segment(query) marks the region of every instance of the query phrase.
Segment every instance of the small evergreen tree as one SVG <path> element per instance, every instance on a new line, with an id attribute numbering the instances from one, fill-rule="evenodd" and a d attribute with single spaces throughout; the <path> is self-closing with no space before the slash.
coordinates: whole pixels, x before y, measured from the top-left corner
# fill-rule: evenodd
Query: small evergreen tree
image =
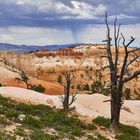
<path id="1" fill-rule="evenodd" d="M 90 90 L 90 88 L 88 84 L 83 85 L 83 88 L 81 89 L 88 91 Z"/>
<path id="2" fill-rule="evenodd" d="M 131 95 L 130 97 L 131 92 L 130 88 L 126 88 L 125 91 L 125 96 L 126 100 L 127 100 L 131 99 Z"/>
<path id="3" fill-rule="evenodd" d="M 19 73 L 19 77 L 16 77 L 15 80 L 21 83 L 24 83 L 25 84 L 27 89 L 30 89 L 30 85 L 31 86 L 29 77 L 24 71 L 21 71 L 20 75 Z"/>
<path id="4" fill-rule="evenodd" d="M 80 91 L 82 90 L 81 85 L 79 83 L 77 86 L 76 84 L 76 89 Z"/>

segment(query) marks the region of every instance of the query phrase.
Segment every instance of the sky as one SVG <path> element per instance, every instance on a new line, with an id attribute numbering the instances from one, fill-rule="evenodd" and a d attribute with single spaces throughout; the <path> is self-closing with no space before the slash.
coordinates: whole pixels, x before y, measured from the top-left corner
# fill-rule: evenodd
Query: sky
<path id="1" fill-rule="evenodd" d="M 136 38 L 134 46 L 140 46 L 140 0 L 0 0 L 0 42 L 10 43 L 15 44 L 38 45 L 62 44 L 83 43 L 101 43 L 106 37 L 106 30 L 104 22 L 104 16 L 106 11 L 108 12 L 108 16 L 110 27 L 113 33 L 113 28 L 112 24 L 116 16 L 118 19 L 118 23 L 122 23 L 121 31 L 125 36 L 128 40 L 130 36 L 134 36 Z"/>

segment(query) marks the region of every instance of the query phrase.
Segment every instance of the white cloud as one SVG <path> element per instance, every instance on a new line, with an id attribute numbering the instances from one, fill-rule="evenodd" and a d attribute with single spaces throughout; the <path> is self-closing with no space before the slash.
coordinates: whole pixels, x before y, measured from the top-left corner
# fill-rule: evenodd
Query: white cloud
<path id="1" fill-rule="evenodd" d="M 24 5 L 24 1 L 22 0 L 18 0 L 16 4 L 19 5 Z"/>
<path id="2" fill-rule="evenodd" d="M 115 19 L 117 17 L 119 19 L 134 19 L 139 18 L 135 16 L 131 16 L 120 13 L 121 14 L 110 16 L 109 15 L 109 19 Z"/>
<path id="3" fill-rule="evenodd" d="M 31 27 L 17 26 L 12 26 L 8 27 L 4 30 L 7 32 L 14 34 L 19 34 L 19 35 L 23 34 L 32 35 L 43 34 L 47 31 L 46 30 L 45 28 L 35 27 Z"/>
<path id="4" fill-rule="evenodd" d="M 18 27 L 14 26 L 6 28 L 0 28 L 0 34 L 1 32 L 0 39 L 3 43 L 4 42 L 15 44 L 19 44 L 38 45 L 55 44 L 59 44 L 78 43 L 102 43 L 102 40 L 106 39 L 106 29 L 105 25 L 89 25 L 91 26 L 87 26 L 81 29 L 81 31 L 73 32 L 72 31 L 68 29 L 63 29 L 47 28 L 43 28 L 23 27 Z M 134 36 L 136 39 L 134 43 L 131 45 L 136 46 L 140 45 L 140 41 L 139 43 L 140 37 L 140 24 L 136 24 L 134 25 L 125 25 L 121 27 L 121 31 L 124 35 L 126 37 L 126 41 L 131 37 L 129 36 Z M 111 33 L 113 33 L 113 26 L 110 26 L 111 30 Z"/>
<path id="5" fill-rule="evenodd" d="M 86 27 L 78 33 L 77 38 L 78 42 L 91 43 L 102 43 L 103 40 L 106 39 L 106 29 L 105 25 L 91 25 Z M 132 25 L 124 25 L 121 27 L 121 31 L 124 35 L 126 39 L 126 43 L 128 39 L 128 42 L 131 36 L 132 36 L 136 38 L 136 39 L 132 45 L 133 46 L 140 46 L 140 41 L 139 43 L 140 37 L 140 24 L 136 24 Z M 112 36 L 113 38 L 113 26 L 110 26 Z"/>
<path id="6" fill-rule="evenodd" d="M 0 36 L 0 40 L 3 41 L 13 41 L 14 39 L 11 35 L 7 34 L 1 34 Z"/>
<path id="7" fill-rule="evenodd" d="M 78 18 L 87 19 L 92 19 L 96 18 L 100 15 L 103 15 L 105 11 L 109 10 L 111 14 L 116 15 L 121 19 L 129 18 L 134 18 L 134 17 L 130 15 L 135 15 L 137 16 L 139 12 L 139 8 L 140 2 L 139 0 L 134 0 L 128 3 L 127 0 L 122 0 L 118 1 L 108 0 L 110 1 L 102 0 L 97 1 L 95 0 L 67 0 L 68 4 L 65 3 L 66 0 L 0 0 L 0 4 L 1 4 L 5 3 L 9 5 L 9 3 L 12 4 L 21 5 L 25 7 L 21 7 L 25 10 L 20 9 L 24 15 L 24 11 L 26 14 L 29 13 L 29 18 L 33 12 L 35 15 L 36 13 L 39 14 L 39 12 L 45 12 L 49 15 L 51 16 L 54 15 L 54 17 L 59 16 L 58 18 L 63 19 L 71 18 L 80 19 Z M 12 7 L 13 5 L 11 7 L 11 9 L 16 7 Z M 28 10 L 30 12 L 25 12 Z M 127 3 L 127 7 L 125 6 Z M 29 9 L 27 8 L 29 5 Z"/>
<path id="8" fill-rule="evenodd" d="M 58 18 L 64 19 L 68 19 L 72 18 L 79 19 L 92 19 L 96 18 L 97 15 L 101 15 L 105 13 L 104 12 L 108 9 L 107 8 L 105 5 L 101 4 L 100 4 L 96 6 L 89 4 L 85 2 L 81 2 L 73 0 L 71 2 L 72 6 L 66 5 L 63 3 L 59 1 L 55 1 L 57 0 L 53 1 L 47 1 L 43 3 L 44 2 L 37 3 L 37 8 L 39 12 L 53 12 L 55 14 L 63 14 Z"/>
<path id="9" fill-rule="evenodd" d="M 73 36 L 72 31 L 71 31 L 67 29 L 62 29 L 64 30 L 52 28 L 42 28 L 24 27 L 19 27 L 11 26 L 13 27 L 4 28 L 0 28 L 0 32 L 4 33 L 0 36 L 0 41 L 1 39 L 3 43 L 4 42 L 15 44 L 20 44 L 37 45 L 55 44 L 63 44 L 74 43 L 74 39 Z M 4 34 L 5 33 L 7 34 Z"/>
<path id="10" fill-rule="evenodd" d="M 84 2 L 72 1 L 71 2 L 73 6 L 73 8 L 69 9 L 69 11 L 71 14 L 75 14 L 78 15 L 74 18 L 85 19 L 93 19 L 97 18 L 98 14 L 99 15 L 105 14 L 104 13 L 107 9 L 107 7 L 105 5 L 101 4 L 100 4 L 97 6 L 91 5 L 87 3 Z M 68 18 L 72 18 L 72 16 L 67 17 L 69 16 L 66 17 Z"/>

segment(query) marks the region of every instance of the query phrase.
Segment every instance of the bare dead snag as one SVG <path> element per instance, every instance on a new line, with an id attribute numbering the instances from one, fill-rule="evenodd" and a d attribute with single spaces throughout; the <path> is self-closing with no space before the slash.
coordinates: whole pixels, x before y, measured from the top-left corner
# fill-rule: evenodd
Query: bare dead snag
<path id="1" fill-rule="evenodd" d="M 73 103 L 76 99 L 76 93 L 70 93 L 70 91 L 73 86 L 74 81 L 75 77 L 75 72 L 72 70 L 67 70 L 63 71 L 61 75 L 60 74 L 57 80 L 60 85 L 63 86 L 64 92 L 64 94 L 59 97 L 60 100 L 63 105 L 63 108 L 66 112 Z"/>
<path id="2" fill-rule="evenodd" d="M 123 88 L 125 83 L 135 78 L 139 75 L 140 75 L 140 70 L 136 70 L 134 73 L 130 72 L 130 73 L 129 77 L 127 73 L 129 70 L 129 66 L 133 66 L 131 65 L 136 62 L 140 57 L 140 49 L 136 48 L 137 49 L 129 49 L 129 46 L 134 42 L 135 38 L 131 36 L 130 40 L 126 43 L 126 40 L 123 34 L 121 33 L 120 35 L 120 28 L 121 24 L 117 25 L 117 18 L 115 19 L 114 24 L 114 35 L 115 36 L 111 37 L 109 24 L 108 23 L 108 18 L 107 13 L 106 11 L 105 17 L 105 21 L 107 32 L 107 36 L 106 34 L 107 39 L 103 41 L 107 42 L 106 43 L 106 56 L 103 56 L 108 59 L 109 64 L 110 76 L 110 80 L 111 86 L 110 84 L 111 92 L 111 103 L 110 101 L 111 107 L 111 119 L 110 130 L 114 132 L 117 132 L 119 127 L 119 123 L 121 107 L 123 103 Z M 118 62 L 120 61 L 120 48 L 123 48 L 124 50 L 124 58 L 122 63 Z M 112 41 L 112 37 L 114 42 L 114 46 L 113 48 L 111 43 Z M 128 58 L 133 55 L 133 57 L 130 61 Z M 122 39 L 122 47 L 120 47 L 120 42 Z M 112 50 L 114 49 L 115 55 L 113 56 Z"/>

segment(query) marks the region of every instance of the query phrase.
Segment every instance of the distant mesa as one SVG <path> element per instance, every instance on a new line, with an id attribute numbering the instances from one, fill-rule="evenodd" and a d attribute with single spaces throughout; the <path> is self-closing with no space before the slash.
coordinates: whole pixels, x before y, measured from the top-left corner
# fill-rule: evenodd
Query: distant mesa
<path id="1" fill-rule="evenodd" d="M 0 51 L 17 52 L 15 53 L 28 53 L 37 52 L 41 50 L 46 50 L 46 51 L 50 50 L 50 51 L 62 49 L 68 47 L 73 47 L 79 45 L 83 44 L 82 43 L 74 44 L 57 45 L 46 45 L 42 46 L 32 45 L 23 45 L 25 44 L 21 45 L 17 45 L 5 43 L 0 43 Z"/>

